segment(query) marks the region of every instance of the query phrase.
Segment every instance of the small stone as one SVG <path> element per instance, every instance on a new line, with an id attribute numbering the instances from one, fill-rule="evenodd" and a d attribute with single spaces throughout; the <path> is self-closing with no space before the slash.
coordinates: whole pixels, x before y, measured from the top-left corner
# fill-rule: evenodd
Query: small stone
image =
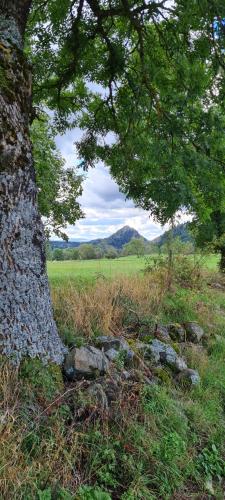
<path id="1" fill-rule="evenodd" d="M 89 378 L 95 377 L 100 374 L 103 374 L 109 371 L 109 362 L 104 353 L 92 346 L 86 346 L 88 347 L 74 348 L 67 354 L 65 359 L 64 366 L 64 372 L 67 378 L 71 380 L 75 380 L 82 377 Z"/>
<path id="2" fill-rule="evenodd" d="M 177 381 L 185 385 L 193 385 L 191 386 L 197 385 L 199 384 L 201 379 L 200 378 L 198 371 L 191 369 L 187 369 L 185 370 L 177 376 Z"/>
<path id="3" fill-rule="evenodd" d="M 180 342 L 184 342 L 186 337 L 186 333 L 184 328 L 179 324 L 175 324 L 175 323 L 173 324 L 169 324 L 168 326 L 169 334 L 172 340 L 175 341 Z"/>
<path id="4" fill-rule="evenodd" d="M 186 322 L 184 325 L 186 332 L 186 339 L 191 342 L 196 343 L 200 342 L 204 334 L 204 330 L 195 322 Z"/>
<path id="5" fill-rule="evenodd" d="M 124 380 L 129 380 L 131 378 L 131 374 L 130 372 L 126 370 L 122 370 L 121 373 L 121 379 Z"/>
<path id="6" fill-rule="evenodd" d="M 103 349 L 105 353 L 111 360 L 115 360 L 117 355 L 119 351 L 124 351 L 126 354 L 126 361 L 132 361 L 134 356 L 134 352 L 131 350 L 129 345 L 123 337 L 104 336 L 100 336 L 96 339 L 96 343 L 99 348 Z M 118 352 L 117 353 L 116 355 L 114 351 Z"/>
<path id="7" fill-rule="evenodd" d="M 155 337 L 164 342 L 170 342 L 171 339 L 167 328 L 168 327 L 158 324 L 157 323 L 156 328 L 154 334 Z"/>
<path id="8" fill-rule="evenodd" d="M 106 351 L 112 348 L 117 349 L 115 350 L 124 349 L 129 349 L 129 346 L 123 337 L 104 336 L 100 336 L 96 338 L 96 344 L 99 348 L 103 348 L 105 352 Z"/>

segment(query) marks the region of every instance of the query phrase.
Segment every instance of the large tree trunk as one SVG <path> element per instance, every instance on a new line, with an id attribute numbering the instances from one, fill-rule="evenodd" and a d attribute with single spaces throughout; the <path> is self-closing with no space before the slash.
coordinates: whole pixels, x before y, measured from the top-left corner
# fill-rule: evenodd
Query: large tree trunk
<path id="1" fill-rule="evenodd" d="M 225 273 L 225 247 L 224 243 L 225 235 L 225 214 L 219 210 L 217 210 L 212 213 L 211 217 L 216 229 L 216 238 L 217 236 L 216 244 L 216 248 L 220 253 L 220 257 L 219 268 L 221 272 Z"/>
<path id="2" fill-rule="evenodd" d="M 31 69 L 27 63 L 23 51 L 23 35 L 29 8 L 31 0 L 0 0 L 0 340 L 1 352 L 11 358 L 17 363 L 25 356 L 38 357 L 45 361 L 49 360 L 58 363 L 62 362 L 65 349 L 58 335 L 53 317 L 46 269 L 44 233 L 37 206 L 37 192 L 32 155 L 32 149 L 29 137 L 29 123 L 32 109 L 31 92 Z"/>
<path id="3" fill-rule="evenodd" d="M 225 247 L 221 247 L 220 252 L 220 258 L 219 267 L 221 272 L 224 273 L 225 273 Z"/>

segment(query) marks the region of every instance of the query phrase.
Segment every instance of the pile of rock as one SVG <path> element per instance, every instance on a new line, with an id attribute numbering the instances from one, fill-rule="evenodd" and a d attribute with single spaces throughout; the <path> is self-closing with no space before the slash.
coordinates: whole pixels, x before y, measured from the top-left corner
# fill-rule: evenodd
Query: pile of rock
<path id="1" fill-rule="evenodd" d="M 90 379 L 96 379 L 113 373 L 115 378 L 117 373 L 120 380 L 133 381 L 142 379 L 143 383 L 154 383 L 156 379 L 154 376 L 154 370 L 165 367 L 169 369 L 177 382 L 188 385 L 197 385 L 200 381 L 200 377 L 197 371 L 189 369 L 184 358 L 179 355 L 176 349 L 176 345 L 188 343 L 198 344 L 204 335 L 203 329 L 196 322 L 187 322 L 182 325 L 178 324 L 170 324 L 166 326 L 158 324 L 156 325 L 153 337 L 146 342 L 132 341 L 132 349 L 125 337 L 102 336 L 96 337 L 95 346 L 90 345 L 78 348 L 75 347 L 67 354 L 64 365 L 64 371 L 65 375 L 69 380 Z M 122 367 L 117 362 L 118 358 L 122 358 Z"/>
<path id="2" fill-rule="evenodd" d="M 203 329 L 195 322 L 186 322 L 182 325 L 173 323 L 166 326 L 163 326 L 157 323 L 155 330 L 154 335 L 160 340 L 164 342 L 169 342 L 173 341 L 178 342 L 184 342 L 199 343 L 204 335 Z"/>
<path id="3" fill-rule="evenodd" d="M 200 381 L 199 373 L 195 370 L 189 369 L 184 359 L 180 356 L 177 353 L 173 347 L 167 343 L 167 344 L 157 339 L 155 339 L 148 344 L 145 344 L 140 342 L 136 345 L 142 353 L 145 359 L 149 360 L 156 366 L 161 366 L 165 365 L 172 369 L 175 375 L 177 381 L 189 383 L 191 385 L 197 385 Z"/>

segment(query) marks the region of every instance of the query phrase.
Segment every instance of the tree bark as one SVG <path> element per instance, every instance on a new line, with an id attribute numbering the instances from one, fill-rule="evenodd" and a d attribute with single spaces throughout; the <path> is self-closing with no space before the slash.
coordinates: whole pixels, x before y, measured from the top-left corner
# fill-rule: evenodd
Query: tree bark
<path id="1" fill-rule="evenodd" d="M 225 273 L 225 247 L 221 247 L 220 250 L 220 260 L 219 267 L 221 272 L 224 273 Z"/>
<path id="2" fill-rule="evenodd" d="M 212 213 L 211 217 L 216 229 L 216 238 L 217 236 L 216 245 L 216 250 L 220 252 L 220 257 L 219 268 L 221 272 L 225 273 L 225 247 L 224 243 L 225 235 L 225 217 L 224 213 L 219 210 L 217 210 Z"/>
<path id="3" fill-rule="evenodd" d="M 37 192 L 32 154 L 32 149 L 29 137 L 29 127 L 32 108 L 31 87 L 31 70 L 23 52 L 23 36 L 31 0 L 0 0 L 0 347 L 1 353 L 7 355 L 17 364 L 24 356 L 38 357 L 45 361 L 62 362 L 65 349 L 58 335 L 52 312 L 49 288 L 46 269 L 44 232 L 37 206 Z"/>

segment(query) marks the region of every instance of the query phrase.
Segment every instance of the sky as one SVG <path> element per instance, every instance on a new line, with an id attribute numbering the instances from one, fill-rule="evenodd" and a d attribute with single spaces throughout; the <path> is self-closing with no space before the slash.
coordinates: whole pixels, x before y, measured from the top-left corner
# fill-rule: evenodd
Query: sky
<path id="1" fill-rule="evenodd" d="M 91 169 L 85 175 L 85 179 L 83 183 L 83 193 L 79 200 L 81 204 L 82 209 L 85 214 L 85 218 L 80 220 L 73 226 L 68 226 L 66 232 L 70 240 L 87 241 L 97 238 L 104 238 L 109 236 L 124 226 L 127 225 L 135 229 L 142 235 L 148 239 L 151 240 L 163 233 L 166 228 L 161 226 L 152 219 L 147 212 L 134 206 L 133 200 L 126 200 L 124 196 L 119 190 L 118 186 L 111 176 L 107 168 L 103 164 L 98 164 L 95 168 Z M 80 130 L 69 130 L 65 135 L 56 137 L 56 144 L 66 162 L 67 166 L 73 166 L 78 164 L 74 142 L 80 137 Z"/>

